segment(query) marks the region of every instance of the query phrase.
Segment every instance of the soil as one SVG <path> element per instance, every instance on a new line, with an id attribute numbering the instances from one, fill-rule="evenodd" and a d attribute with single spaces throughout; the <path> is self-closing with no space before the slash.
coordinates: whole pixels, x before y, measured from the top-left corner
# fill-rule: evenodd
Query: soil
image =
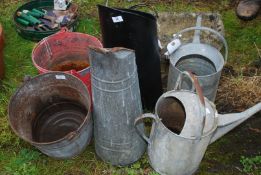
<path id="1" fill-rule="evenodd" d="M 249 157 L 253 157 L 261 154 L 261 146 L 260 148 L 261 143 L 261 112 L 242 124 L 222 138 L 208 147 L 206 154 L 203 160 L 200 168 L 197 174 L 203 174 L 203 172 L 223 174 L 246 174 L 242 172 L 243 167 L 240 163 L 241 156 Z"/>
<path id="2" fill-rule="evenodd" d="M 165 48 L 168 43 L 172 40 L 174 34 L 186 28 L 192 27 L 196 26 L 197 16 L 200 14 L 196 13 L 173 13 L 161 12 L 163 13 L 159 13 L 159 30 L 159 38 L 163 47 Z M 224 26 L 220 15 L 215 13 L 201 13 L 202 17 L 201 26 L 208 27 L 213 29 L 217 31 L 222 35 L 224 35 Z M 220 49 L 222 48 L 222 43 L 221 45 L 216 35 L 214 35 L 208 32 L 201 32 L 201 42 L 208 43 L 213 45 Z M 191 41 L 194 35 L 194 31 L 190 32 L 188 32 L 181 35 L 182 42 L 187 42 Z"/>
<path id="3" fill-rule="evenodd" d="M 243 167 L 240 162 L 241 156 L 250 157 L 260 156 L 261 152 L 261 111 L 255 115 L 223 137 L 208 147 L 207 151 L 199 169 L 197 174 L 204 174 L 204 172 L 212 173 L 217 174 L 243 174 Z M 229 65 L 224 67 L 216 99 L 217 110 L 221 113 L 228 113 L 239 112 L 243 111 L 257 103 L 261 102 L 261 76 L 255 76 L 258 74 L 249 74 L 248 69 L 254 69 L 254 67 L 248 67 L 245 72 L 244 70 L 240 73 L 233 69 L 233 66 Z M 246 75 L 251 75 L 249 77 Z"/>

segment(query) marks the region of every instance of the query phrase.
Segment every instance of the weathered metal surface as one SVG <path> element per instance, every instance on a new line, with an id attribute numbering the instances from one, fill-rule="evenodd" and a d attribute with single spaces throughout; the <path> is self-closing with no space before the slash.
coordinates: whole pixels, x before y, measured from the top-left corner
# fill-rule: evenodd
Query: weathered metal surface
<path id="1" fill-rule="evenodd" d="M 170 98 L 164 98 L 164 100 L 159 101 L 158 106 L 158 112 L 159 116 L 161 116 L 162 121 L 168 129 L 175 133 L 180 134 L 181 131 L 184 126 L 186 118 L 186 114 L 185 113 L 184 108 L 180 101 L 175 98 L 168 97 Z"/>
<path id="2" fill-rule="evenodd" d="M 92 83 L 93 103 L 94 128 L 95 148 L 97 154 L 101 159 L 114 165 L 121 165 L 121 166 L 130 164 L 138 160 L 145 151 L 146 145 L 144 141 L 136 132 L 133 124 L 135 119 L 142 114 L 142 108 L 137 71 L 134 51 L 123 48 L 104 49 L 102 48 L 90 48 L 89 53 L 92 71 L 91 72 Z M 140 130 L 144 130 L 143 123 L 139 127 Z"/>
<path id="3" fill-rule="evenodd" d="M 2 25 L 0 23 L 0 80 L 4 78 L 4 62 L 3 53 L 4 41 L 4 37 Z"/>
<path id="4" fill-rule="evenodd" d="M 180 32 L 178 32 L 177 36 L 184 33 L 195 30 L 195 34 L 193 40 L 193 42 L 189 43 L 182 44 L 174 53 L 170 55 L 170 61 L 167 90 L 172 90 L 175 85 L 179 75 L 184 71 L 188 71 L 192 72 L 196 75 L 203 90 L 203 93 L 205 97 L 214 102 L 216 95 L 217 90 L 222 69 L 227 59 L 228 51 L 226 40 L 218 32 L 206 27 L 201 27 L 201 16 L 198 16 L 197 27 L 193 27 L 185 29 Z M 201 43 L 200 40 L 200 31 L 207 31 L 216 35 L 222 42 L 225 48 L 225 53 L 223 58 L 223 56 L 218 49 L 214 47 L 209 44 Z M 190 80 L 186 79 L 181 87 L 184 89 L 190 89 L 191 85 Z"/>
<path id="5" fill-rule="evenodd" d="M 88 91 L 85 85 L 77 78 L 71 75 L 60 72 L 53 72 L 40 75 L 32 79 L 26 81 L 16 92 L 11 99 L 9 106 L 9 121 L 12 128 L 16 134 L 24 140 L 30 143 L 36 147 L 42 152 L 49 156 L 62 159 L 66 158 L 70 158 L 82 152 L 89 142 L 92 136 L 93 124 L 91 116 L 91 104 Z"/>
<path id="6" fill-rule="evenodd" d="M 160 97 L 155 108 L 155 114 L 145 114 L 137 119 L 135 121 L 135 125 L 139 123 L 144 119 L 149 118 L 153 118 L 153 123 L 149 139 L 144 133 L 140 133 L 143 138 L 149 143 L 148 149 L 148 153 L 151 166 L 159 173 L 165 175 L 188 175 L 192 174 L 197 170 L 204 155 L 208 145 L 216 140 L 253 115 L 261 110 L 261 103 L 259 103 L 253 107 L 241 113 L 230 114 L 222 115 L 218 114 L 213 103 L 204 96 L 205 106 L 203 109 L 205 112 L 205 116 L 201 106 L 199 101 L 201 101 L 198 95 L 190 91 L 184 90 L 175 90 L 167 92 Z M 186 114 L 185 123 L 181 131 L 178 132 L 171 130 L 172 125 L 174 127 L 181 122 L 174 117 L 171 122 L 166 123 L 164 118 L 167 117 L 160 115 L 162 101 L 167 101 L 170 97 L 171 98 L 179 103 L 179 110 Z M 201 130 L 197 128 L 202 128 L 202 133 Z M 174 112 L 178 110 L 175 108 Z"/>
<path id="7" fill-rule="evenodd" d="M 100 23 L 101 27 L 102 38 L 104 46 L 108 48 L 115 47 L 123 47 L 135 50 L 137 68 L 140 88 L 142 104 L 144 109 L 153 109 L 159 96 L 163 93 L 162 87 L 160 65 L 160 56 L 158 43 L 157 30 L 157 20 L 155 16 L 151 14 L 144 12 L 131 9 L 117 8 L 112 8 L 99 5 L 98 6 Z M 117 20 L 119 16 L 119 22 Z"/>
<path id="8" fill-rule="evenodd" d="M 38 69 L 39 73 L 46 73 L 52 71 L 61 71 L 73 74 L 79 78 L 85 83 L 88 88 L 89 92 L 91 92 L 91 84 L 88 49 L 87 51 L 88 46 L 102 47 L 101 43 L 96 37 L 86 34 L 75 32 L 69 32 L 67 28 L 63 28 L 60 32 L 45 38 L 37 44 L 32 53 L 32 59 L 34 66 Z"/>

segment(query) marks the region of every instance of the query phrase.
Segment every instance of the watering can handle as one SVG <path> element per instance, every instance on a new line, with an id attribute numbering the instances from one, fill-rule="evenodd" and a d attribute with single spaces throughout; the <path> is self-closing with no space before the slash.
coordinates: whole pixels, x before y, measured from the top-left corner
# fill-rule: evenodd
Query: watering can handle
<path id="1" fill-rule="evenodd" d="M 157 119 L 155 115 L 151 113 L 147 113 L 145 114 L 144 114 L 141 116 L 135 119 L 134 124 L 136 130 L 139 135 L 149 144 L 151 144 L 151 142 L 149 138 L 145 135 L 145 133 L 140 131 L 137 126 L 140 122 L 147 118 L 150 118 L 156 121 L 157 121 Z M 150 129 L 153 130 L 153 129 L 154 128 Z"/>
<path id="2" fill-rule="evenodd" d="M 179 76 L 176 84 L 174 90 L 182 89 L 181 88 L 181 87 L 183 80 L 184 75 L 186 75 L 191 81 L 193 86 L 192 87 L 191 91 L 194 91 L 194 87 L 196 90 L 196 92 L 199 98 L 200 106 L 201 115 L 203 116 L 202 128 L 201 135 L 203 135 L 203 131 L 205 124 L 206 116 L 206 112 L 205 101 L 202 89 L 197 78 L 193 73 L 187 71 L 183 71 Z"/>
<path id="3" fill-rule="evenodd" d="M 186 32 L 188 32 L 194 30 L 208 31 L 218 36 L 219 38 L 222 42 L 225 48 L 224 59 L 225 62 L 227 62 L 228 54 L 228 46 L 226 41 L 224 37 L 218 32 L 212 29 L 207 27 L 203 27 L 199 26 L 200 27 L 190 27 L 178 32 L 177 34 L 176 32 L 176 36 L 179 36 Z"/>

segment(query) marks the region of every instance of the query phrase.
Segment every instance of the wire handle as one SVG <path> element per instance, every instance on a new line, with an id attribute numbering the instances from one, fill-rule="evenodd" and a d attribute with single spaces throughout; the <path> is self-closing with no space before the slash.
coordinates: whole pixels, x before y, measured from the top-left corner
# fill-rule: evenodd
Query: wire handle
<path id="1" fill-rule="evenodd" d="M 156 18 L 160 17 L 159 16 L 157 10 L 151 5 L 147 3 L 140 3 L 129 7 L 128 9 L 132 9 L 131 10 L 141 7 L 147 7 L 152 10 L 155 14 Z"/>
<path id="2" fill-rule="evenodd" d="M 176 32 L 176 36 L 178 36 L 182 35 L 182 34 L 193 30 L 208 31 L 216 35 L 222 42 L 225 48 L 224 60 L 226 64 L 228 56 L 228 45 L 224 37 L 218 32 L 210 28 L 206 27 L 190 27 L 188 28 L 187 28 L 178 32 L 177 34 Z"/>

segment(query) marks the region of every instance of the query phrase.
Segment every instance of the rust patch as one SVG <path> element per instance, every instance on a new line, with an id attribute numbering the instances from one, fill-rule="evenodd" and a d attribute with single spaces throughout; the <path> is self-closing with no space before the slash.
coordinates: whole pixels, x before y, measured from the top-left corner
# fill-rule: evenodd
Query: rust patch
<path id="1" fill-rule="evenodd" d="M 158 109 L 158 114 L 159 116 L 162 120 L 162 122 L 168 129 L 177 134 L 180 134 L 184 126 L 186 118 L 185 110 L 184 107 L 181 102 L 177 99 L 173 97 L 168 97 L 163 99 L 159 102 Z"/>
<path id="2" fill-rule="evenodd" d="M 32 127 L 33 140 L 36 142 L 41 142 L 39 143 L 47 142 L 51 142 L 56 141 L 77 130 L 83 122 L 87 113 L 86 109 L 78 104 L 70 101 L 66 101 L 68 102 L 62 102 L 53 104 L 46 107 L 41 111 L 33 122 Z"/>
<path id="3" fill-rule="evenodd" d="M 78 60 L 74 61 L 66 61 L 59 64 L 57 64 L 51 67 L 50 70 L 53 71 L 67 71 L 74 70 L 79 71 L 84 69 L 90 66 L 86 61 L 81 60 Z"/>

